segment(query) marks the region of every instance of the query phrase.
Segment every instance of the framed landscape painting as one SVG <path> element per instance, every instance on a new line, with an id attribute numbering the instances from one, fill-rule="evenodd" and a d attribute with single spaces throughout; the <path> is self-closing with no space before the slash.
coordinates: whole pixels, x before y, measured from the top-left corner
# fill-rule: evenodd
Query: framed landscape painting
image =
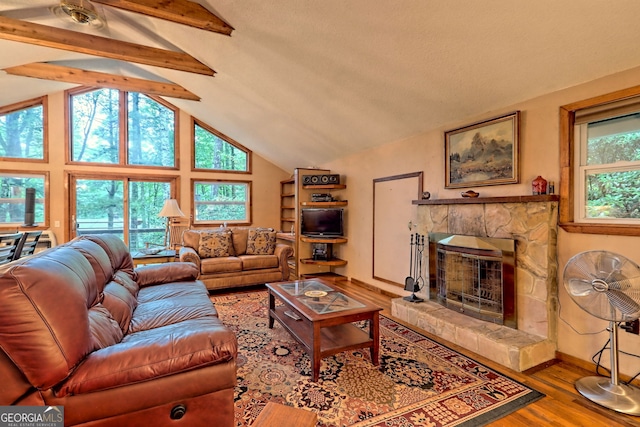
<path id="1" fill-rule="evenodd" d="M 505 115 L 445 132 L 445 188 L 459 188 L 519 183 L 518 162 L 519 110 Z"/>

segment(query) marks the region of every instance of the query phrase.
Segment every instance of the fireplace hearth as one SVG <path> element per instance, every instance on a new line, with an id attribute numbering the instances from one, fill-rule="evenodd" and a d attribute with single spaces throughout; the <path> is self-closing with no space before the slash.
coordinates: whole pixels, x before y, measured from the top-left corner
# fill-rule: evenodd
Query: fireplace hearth
<path id="1" fill-rule="evenodd" d="M 515 243 L 513 239 L 493 238 L 443 233 L 429 233 L 430 265 L 430 298 L 448 308 L 472 317 L 517 329 L 515 279 Z"/>

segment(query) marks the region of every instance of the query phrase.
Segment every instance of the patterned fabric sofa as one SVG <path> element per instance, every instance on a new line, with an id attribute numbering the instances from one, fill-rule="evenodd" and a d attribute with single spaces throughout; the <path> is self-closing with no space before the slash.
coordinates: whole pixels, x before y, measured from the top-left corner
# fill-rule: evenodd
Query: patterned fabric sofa
<path id="1" fill-rule="evenodd" d="M 180 250 L 180 261 L 187 262 L 193 262 L 197 266 L 200 273 L 199 278 L 209 290 L 252 285 L 289 280 L 289 268 L 286 260 L 293 255 L 293 249 L 288 245 L 276 243 L 276 233 L 273 229 L 252 227 L 227 227 L 203 230 L 188 230 L 183 233 L 183 246 Z"/>

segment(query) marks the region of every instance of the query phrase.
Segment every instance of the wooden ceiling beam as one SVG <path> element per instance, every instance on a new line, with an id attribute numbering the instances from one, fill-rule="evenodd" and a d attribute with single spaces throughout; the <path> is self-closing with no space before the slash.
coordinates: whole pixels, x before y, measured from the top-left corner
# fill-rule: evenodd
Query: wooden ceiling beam
<path id="1" fill-rule="evenodd" d="M 201 5 L 192 1 L 185 0 L 92 0 L 93 3 L 98 3 L 107 5 L 124 10 L 142 14 L 182 24 L 209 31 L 226 35 L 230 35 L 234 29 L 220 18 Z"/>
<path id="2" fill-rule="evenodd" d="M 47 63 L 32 63 L 3 69 L 9 74 L 34 78 L 92 86 L 103 87 L 147 94 L 198 101 L 201 98 L 177 84 L 158 82 L 142 79 L 80 69 Z"/>
<path id="3" fill-rule="evenodd" d="M 171 51 L 103 37 L 66 30 L 0 16 L 0 39 L 3 39 L 70 51 L 96 56 L 176 70 L 205 75 L 213 76 L 216 72 L 186 53 Z"/>

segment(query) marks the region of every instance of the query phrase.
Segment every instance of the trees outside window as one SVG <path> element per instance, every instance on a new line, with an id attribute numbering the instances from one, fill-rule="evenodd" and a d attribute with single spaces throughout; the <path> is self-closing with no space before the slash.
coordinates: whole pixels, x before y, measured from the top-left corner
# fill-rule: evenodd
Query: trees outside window
<path id="1" fill-rule="evenodd" d="M 576 205 L 578 210 L 577 215 L 579 221 L 592 221 L 618 223 L 640 224 L 640 120 L 639 113 L 581 124 L 576 134 L 580 139 L 580 157 L 576 180 L 579 187 L 579 199 Z"/>
<path id="2" fill-rule="evenodd" d="M 94 163 L 175 168 L 177 164 L 176 159 L 176 109 L 164 101 L 143 94 L 120 91 L 113 89 L 85 89 L 69 92 L 69 110 L 71 161 L 81 163 Z"/>
<path id="3" fill-rule="evenodd" d="M 89 176 L 81 174 L 73 174 L 70 180 L 72 188 L 72 225 L 75 235 L 90 234 L 115 234 L 128 243 L 130 250 L 137 250 L 149 245 L 160 245 L 164 244 L 165 219 L 157 216 L 167 198 L 175 198 L 176 178 L 132 178 L 120 176 Z"/>
<path id="4" fill-rule="evenodd" d="M 235 141 L 212 128 L 194 119 L 193 122 L 193 149 L 194 169 L 199 170 L 208 170 L 250 173 L 250 167 L 251 151 L 241 145 Z"/>
<path id="5" fill-rule="evenodd" d="M 247 181 L 196 180 L 192 180 L 194 199 L 193 203 L 194 209 L 194 224 L 231 224 L 236 225 L 243 224 L 247 224 L 251 222 L 250 196 L 251 188 L 251 182 Z"/>
<path id="6" fill-rule="evenodd" d="M 0 157 L 16 160 L 46 161 L 46 97 L 44 97 L 0 108 Z"/>
<path id="7" fill-rule="evenodd" d="M 35 188 L 35 205 L 34 216 L 36 224 L 42 226 L 48 226 L 46 213 L 47 199 L 45 190 L 48 182 L 48 173 L 26 173 L 18 171 L 2 171 L 0 174 L 0 226 L 7 226 L 18 227 L 25 223 L 25 206 L 26 188 Z"/>
<path id="8" fill-rule="evenodd" d="M 561 143 L 560 158 L 561 170 L 559 223 L 566 232 L 598 234 L 640 236 L 640 129 L 640 85 L 566 105 L 560 107 L 560 139 Z"/>

